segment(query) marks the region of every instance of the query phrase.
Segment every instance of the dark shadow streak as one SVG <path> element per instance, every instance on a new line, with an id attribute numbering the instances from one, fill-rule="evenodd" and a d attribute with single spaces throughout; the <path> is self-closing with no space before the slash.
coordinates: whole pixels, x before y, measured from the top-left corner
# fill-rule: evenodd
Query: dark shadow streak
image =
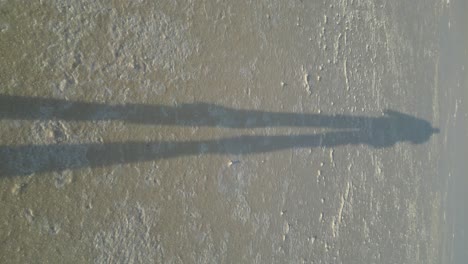
<path id="1" fill-rule="evenodd" d="M 0 119 L 31 120 L 95 121 L 106 121 L 119 120 L 123 122 L 158 125 L 195 126 L 203 126 L 237 128 L 286 127 L 323 127 L 341 129 L 345 128 L 354 129 L 367 129 L 374 124 L 385 124 L 392 127 L 397 126 L 396 130 L 432 127 L 428 122 L 408 115 L 392 111 L 387 111 L 385 116 L 376 117 L 341 115 L 331 115 L 273 112 L 250 110 L 239 110 L 212 104 L 203 103 L 183 104 L 175 106 L 140 104 L 130 104 L 112 105 L 53 99 L 4 95 L 0 95 Z"/>
<path id="2" fill-rule="evenodd" d="M 52 145 L 0 146 L 0 177 L 20 175 L 27 175 L 33 173 L 52 171 L 61 171 L 67 169 L 76 169 L 90 167 L 97 167 L 120 164 L 166 159 L 177 157 L 205 154 L 238 155 L 269 152 L 293 148 L 333 147 L 343 145 L 355 145 L 366 144 L 378 148 L 387 147 L 405 139 L 394 134 L 382 133 L 364 133 L 360 131 L 341 131 L 310 135 L 280 136 L 244 136 L 214 140 L 196 141 L 185 141 L 173 142 L 169 141 L 153 142 L 133 142 L 98 144 Z"/>
<path id="3" fill-rule="evenodd" d="M 279 126 L 319 127 L 345 130 L 312 135 L 286 136 L 244 136 L 214 140 L 173 142 L 169 141 L 153 142 L 131 142 L 100 144 L 0 146 L 0 176 L 28 175 L 32 173 L 91 167 L 97 167 L 115 164 L 155 160 L 206 153 L 238 155 L 273 151 L 290 148 L 333 147 L 343 145 L 356 145 L 363 144 L 378 148 L 389 147 L 399 142 L 409 142 L 417 145 L 426 142 L 438 129 L 433 128 L 428 121 L 387 109 L 383 116 L 377 117 L 284 113 L 249 110 L 237 110 L 207 103 L 185 104 L 176 107 L 138 104 L 110 105 L 28 97 L 0 95 L 0 119 L 85 121 L 118 120 L 126 122 L 161 125 L 214 126 L 234 128 L 249 128 Z"/>

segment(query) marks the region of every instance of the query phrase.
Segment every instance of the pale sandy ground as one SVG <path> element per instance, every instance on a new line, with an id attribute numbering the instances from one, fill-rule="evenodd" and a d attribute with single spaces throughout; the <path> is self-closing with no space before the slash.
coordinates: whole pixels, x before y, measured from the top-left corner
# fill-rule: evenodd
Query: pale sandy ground
<path id="1" fill-rule="evenodd" d="M 460 264 L 466 262 L 468 258 L 468 234 L 467 230 L 468 220 L 468 206 L 467 199 L 468 179 L 467 175 L 468 167 L 467 159 L 468 155 L 468 76 L 465 71 L 468 64 L 468 21 L 466 15 L 468 5 L 467 1 L 453 1 L 445 13 L 441 22 L 443 33 L 441 37 L 440 62 L 441 71 L 439 75 L 440 86 L 445 88 L 444 95 L 439 100 L 441 107 L 441 126 L 444 132 L 441 141 L 441 149 L 438 169 L 440 177 L 447 180 L 444 202 L 444 224 L 443 228 L 446 233 L 444 237 L 445 250 L 443 256 L 443 262 Z"/>
<path id="2" fill-rule="evenodd" d="M 457 263 L 467 255 L 463 222 L 467 220 L 466 204 L 454 202 L 463 198 L 463 162 L 460 147 L 466 144 L 466 92 L 464 88 L 466 41 L 457 32 L 467 32 L 460 14 L 464 1 L 451 3 L 447 0 L 389 1 L 353 0 L 311 1 L 225 1 L 219 0 L 175 1 L 16 1 L 0 0 L 0 95 L 16 95 L 30 98 L 47 98 L 113 105 L 136 104 L 172 106 L 199 103 L 214 104 L 231 109 L 279 112 L 320 114 L 377 117 L 386 109 L 392 109 L 427 121 L 442 131 L 421 144 L 402 142 L 381 149 L 365 144 L 346 144 L 330 147 L 294 146 L 252 154 L 244 139 L 215 146 L 228 151 L 213 153 L 210 144 L 200 144 L 198 152 L 164 159 L 110 165 L 8 175 L 0 179 L 0 262 L 9 263 Z M 106 120 L 98 113 L 88 120 L 32 119 L 3 118 L 0 122 L 0 152 L 7 156 L 7 147 L 40 145 L 45 146 L 77 145 L 76 158 L 64 157 L 72 163 L 87 164 L 100 157 L 90 157 L 89 144 L 167 141 L 203 141 L 242 136 L 256 136 L 273 145 L 271 136 L 327 133 L 331 127 L 270 126 L 252 128 L 127 122 L 118 115 Z M 132 160 L 123 148 L 116 148 L 116 156 Z M 43 107 L 39 116 L 46 116 L 54 110 Z M 33 152 L 25 152 L 11 158 L 20 160 Z M 0 170 L 14 163 L 0 160 Z M 133 144 L 133 152 L 142 154 Z"/>

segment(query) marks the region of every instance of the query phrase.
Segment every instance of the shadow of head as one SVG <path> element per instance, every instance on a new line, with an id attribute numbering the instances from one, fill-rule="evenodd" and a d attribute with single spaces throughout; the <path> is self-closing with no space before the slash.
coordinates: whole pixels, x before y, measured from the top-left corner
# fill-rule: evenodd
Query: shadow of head
<path id="1" fill-rule="evenodd" d="M 405 141 L 409 142 L 413 144 L 421 144 L 429 140 L 432 135 L 441 131 L 437 128 L 434 128 L 428 121 L 421 119 L 402 113 L 395 111 L 389 110 L 385 110 L 383 119 L 388 120 L 388 124 L 390 125 L 389 130 L 385 133 L 392 133 L 396 141 Z"/>

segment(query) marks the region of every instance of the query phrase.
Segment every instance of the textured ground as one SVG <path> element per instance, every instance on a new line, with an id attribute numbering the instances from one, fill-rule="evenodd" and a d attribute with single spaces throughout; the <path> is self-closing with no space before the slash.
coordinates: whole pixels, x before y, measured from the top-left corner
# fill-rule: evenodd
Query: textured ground
<path id="1" fill-rule="evenodd" d="M 363 144 L 346 144 L 334 147 L 295 147 L 244 155 L 242 151 L 217 154 L 202 144 L 197 153 L 147 161 L 41 172 L 0 178 L 0 260 L 4 263 L 221 263 L 441 263 L 448 253 L 443 226 L 447 184 L 438 174 L 438 161 L 442 140 L 436 134 L 429 141 L 415 145 L 404 141 L 383 149 Z M 271 112 L 308 113 L 329 115 L 380 116 L 385 109 L 393 109 L 428 121 L 437 127 L 442 125 L 439 102 L 447 95 L 440 83 L 440 45 L 443 17 L 451 4 L 441 1 L 382 1 L 360 0 L 306 1 L 143 1 L 14 1 L 0 0 L 0 94 L 103 104 L 107 106 L 133 104 L 173 106 L 201 103 L 214 104 L 233 109 Z M 322 133 L 330 128 L 275 126 L 249 128 L 129 122 L 118 115 L 111 119 L 92 118 L 77 120 L 43 119 L 22 120 L 0 119 L 1 146 L 45 145 L 50 146 L 73 144 L 81 147 L 85 160 L 89 144 L 106 144 L 114 142 L 199 141 L 242 136 L 272 136 Z"/>

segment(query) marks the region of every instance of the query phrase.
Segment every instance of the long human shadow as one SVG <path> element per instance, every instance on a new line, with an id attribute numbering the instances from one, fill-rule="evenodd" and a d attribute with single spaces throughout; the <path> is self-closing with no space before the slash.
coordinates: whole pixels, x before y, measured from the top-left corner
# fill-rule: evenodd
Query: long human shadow
<path id="1" fill-rule="evenodd" d="M 28 145 L 20 146 L 0 146 L 0 177 L 23 175 L 28 175 L 33 173 L 92 167 L 98 167 L 119 164 L 131 163 L 172 158 L 177 157 L 207 154 L 238 155 L 269 152 L 293 148 L 334 147 L 344 145 L 358 145 L 365 144 L 377 148 L 389 147 L 400 141 L 408 140 L 414 144 L 412 140 L 399 134 L 395 134 L 391 131 L 377 130 L 370 133 L 357 130 L 353 131 L 338 131 L 309 135 L 254 136 L 243 136 L 213 140 L 195 141 L 162 141 L 148 142 L 134 141 L 121 143 L 89 144 Z M 413 132 L 416 133 L 425 133 L 429 135 L 428 131 Z M 420 139 L 415 143 L 421 143 Z"/>
<path id="2" fill-rule="evenodd" d="M 139 142 L 135 141 L 100 144 L 64 144 L 42 145 L 0 146 L 0 177 L 24 175 L 35 173 L 130 163 L 164 159 L 185 156 L 206 154 L 239 155 L 268 152 L 292 148 L 334 147 L 345 145 L 366 145 L 376 148 L 390 147 L 399 142 L 408 142 L 414 144 L 424 143 L 438 130 L 425 120 L 387 109 L 381 117 L 281 113 L 246 110 L 237 110 L 210 104 L 187 104 L 175 107 L 131 104 L 121 105 L 109 105 L 58 100 L 0 95 L 0 119 L 89 121 L 110 120 L 120 120 L 137 123 L 170 125 L 217 126 L 245 128 L 273 126 L 305 126 L 330 128 L 343 130 L 307 135 L 256 136 L 243 136 L 200 141 L 173 141 Z"/>
<path id="3" fill-rule="evenodd" d="M 415 129 L 431 127 L 428 122 L 411 116 L 394 111 L 388 111 L 387 115 L 379 117 L 340 115 L 332 115 L 301 113 L 272 112 L 253 110 L 242 110 L 230 108 L 214 104 L 203 103 L 181 104 L 176 106 L 141 104 L 118 104 L 114 105 L 34 97 L 0 95 L 0 119 L 31 120 L 95 121 L 121 121 L 131 123 L 158 125 L 193 126 L 202 126 L 236 128 L 289 127 L 317 127 L 343 129 L 367 129 L 372 125 L 396 127 L 398 131 L 409 129 Z M 415 140 L 418 141 L 419 136 L 415 135 Z"/>

